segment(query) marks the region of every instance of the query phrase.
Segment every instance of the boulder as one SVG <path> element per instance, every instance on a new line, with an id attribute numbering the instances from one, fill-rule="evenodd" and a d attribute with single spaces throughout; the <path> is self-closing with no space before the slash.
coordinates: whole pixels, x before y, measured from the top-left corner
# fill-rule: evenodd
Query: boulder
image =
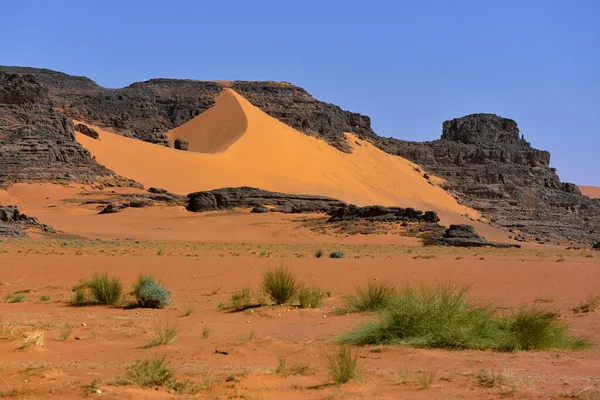
<path id="1" fill-rule="evenodd" d="M 115 204 L 109 204 L 98 213 L 101 214 L 108 214 L 117 213 L 121 211 L 121 207 Z"/>
<path id="2" fill-rule="evenodd" d="M 97 140 L 99 136 L 98 132 L 84 124 L 79 123 L 79 124 L 74 125 L 74 130 L 79 132 L 87 136 Z"/>
<path id="3" fill-rule="evenodd" d="M 262 206 L 255 206 L 251 211 L 251 213 L 269 213 L 270 211 L 270 209 L 266 207 Z"/>
<path id="4" fill-rule="evenodd" d="M 187 151 L 189 150 L 189 143 L 186 139 L 182 138 L 176 138 L 174 142 L 174 148 L 178 150 Z"/>

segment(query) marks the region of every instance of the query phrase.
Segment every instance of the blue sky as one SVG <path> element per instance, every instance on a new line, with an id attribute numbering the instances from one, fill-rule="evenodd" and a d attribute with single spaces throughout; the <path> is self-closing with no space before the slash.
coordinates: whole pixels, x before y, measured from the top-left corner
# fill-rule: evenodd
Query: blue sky
<path id="1" fill-rule="evenodd" d="M 317 98 L 370 116 L 376 133 L 408 140 L 432 140 L 439 137 L 443 120 L 478 112 L 490 112 L 517 120 L 523 134 L 535 147 L 548 150 L 562 180 L 600 186 L 600 9 L 600 0 L 410 1 L 309 1 L 147 1 L 60 1 L 0 0 L 3 17 L 0 26 L 0 64 L 42 67 L 87 76 L 106 87 L 118 87 L 155 77 L 242 80 L 284 80 L 305 88 Z"/>

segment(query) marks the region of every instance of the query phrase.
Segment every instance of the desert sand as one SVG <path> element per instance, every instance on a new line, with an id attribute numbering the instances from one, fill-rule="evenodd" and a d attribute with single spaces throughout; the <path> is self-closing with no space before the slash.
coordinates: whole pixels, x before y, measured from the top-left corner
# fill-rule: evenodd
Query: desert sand
<path id="1" fill-rule="evenodd" d="M 135 180 L 147 187 L 160 187 L 179 194 L 225 187 L 249 186 L 288 193 L 308 193 L 325 195 L 360 205 L 377 204 L 411 207 L 453 215 L 457 218 L 467 214 L 476 219 L 480 216 L 476 211 L 458 204 L 452 196 L 439 187 L 431 184 L 414 169 L 415 165 L 400 157 L 390 155 L 351 134 L 346 134 L 353 153 L 346 154 L 330 146 L 322 140 L 304 135 L 262 112 L 232 90 L 227 88 L 218 98 L 215 105 L 209 110 L 169 133 L 170 138 L 182 137 L 188 140 L 192 149 L 199 152 L 184 152 L 123 137 L 94 127 L 100 134 L 100 141 L 77 133 L 77 140 L 94 155 L 99 162 L 121 175 Z"/>
<path id="2" fill-rule="evenodd" d="M 318 399 L 393 399 L 502 398 L 507 395 L 522 399 L 563 398 L 581 393 L 598 393 L 600 359 L 595 343 L 591 350 L 502 353 L 486 351 L 453 351 L 417 349 L 405 346 L 358 347 L 361 381 L 335 386 L 328 375 L 326 355 L 337 347 L 330 339 L 376 317 L 370 314 L 336 314 L 336 310 L 346 305 L 345 294 L 369 280 L 422 283 L 449 281 L 459 285 L 472 284 L 471 295 L 480 301 L 493 304 L 498 313 L 509 313 L 525 304 L 559 311 L 562 321 L 571 325 L 573 333 L 599 343 L 600 312 L 575 315 L 570 309 L 600 292 L 600 257 L 590 250 L 567 250 L 557 247 L 527 245 L 522 249 L 483 249 L 423 248 L 418 240 L 391 234 L 371 235 L 327 235 L 311 231 L 300 221 L 317 215 L 250 214 L 245 210 L 191 214 L 179 207 L 157 207 L 125 210 L 117 214 L 98 215 L 98 205 L 80 205 L 90 197 L 90 188 L 76 185 L 18 184 L 0 192 L 1 201 L 13 203 L 63 232 L 53 235 L 30 231 L 31 239 L 0 241 L 0 296 L 7 301 L 0 303 L 0 392 L 4 397 L 74 399 L 82 398 L 159 399 L 175 398 Z M 95 272 L 120 277 L 127 293 L 139 274 L 151 274 L 161 279 L 171 292 L 172 305 L 162 310 L 100 306 L 70 307 L 71 288 Z M 264 270 L 282 265 L 291 268 L 300 280 L 330 293 L 318 309 L 299 309 L 293 306 L 267 306 L 234 313 L 220 308 L 238 289 L 250 285 L 257 293 Z M 164 355 L 180 381 L 188 380 L 187 392 L 177 395 L 164 389 L 142 388 L 115 383 L 132 362 Z M 143 349 L 156 327 L 166 323 L 177 325 L 178 333 L 174 344 Z M 15 352 L 15 344 L 31 331 L 44 331 L 44 346 Z M 304 374 L 287 376 L 276 372 L 280 357 L 308 368 Z M 490 387 L 482 386 L 477 379 L 482 370 L 505 375 L 506 382 Z M 345 259 L 314 258 L 317 249 L 327 252 L 340 249 L 348 255 Z M 434 376 L 430 388 L 424 388 L 421 377 Z M 17 291 L 25 294 L 21 302 L 9 300 Z M 134 190 L 106 188 L 103 192 Z"/>
<path id="3" fill-rule="evenodd" d="M 586 195 L 591 198 L 600 198 L 600 187 L 592 186 L 585 186 L 579 185 L 579 188 L 584 195 Z"/>

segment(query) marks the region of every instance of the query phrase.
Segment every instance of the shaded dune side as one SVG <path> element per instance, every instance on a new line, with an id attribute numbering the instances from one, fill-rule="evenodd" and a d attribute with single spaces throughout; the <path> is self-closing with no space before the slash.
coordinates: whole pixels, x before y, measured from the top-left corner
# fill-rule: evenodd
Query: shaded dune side
<path id="1" fill-rule="evenodd" d="M 584 186 L 580 185 L 578 186 L 582 194 L 583 194 L 591 198 L 600 198 L 600 187 L 592 186 Z"/>
<path id="2" fill-rule="evenodd" d="M 212 109 L 195 118 L 205 123 L 221 127 L 220 136 L 228 140 L 210 140 L 199 137 L 198 130 L 192 129 L 198 121 L 190 121 L 186 131 L 191 147 L 214 150 L 208 153 L 185 152 L 116 135 L 95 127 L 100 134 L 100 140 L 95 140 L 81 134 L 76 135 L 78 141 L 94 155 L 99 162 L 119 174 L 135 180 L 147 186 L 161 187 L 180 194 L 225 187 L 249 186 L 287 193 L 325 195 L 360 205 L 376 204 L 391 205 L 439 211 L 446 221 L 459 222 L 463 213 L 478 218 L 478 212 L 458 204 L 451 195 L 439 187 L 431 184 L 414 170 L 414 164 L 403 158 L 388 154 L 351 134 L 346 134 L 353 152 L 349 154 L 341 152 L 320 139 L 307 136 L 269 116 L 230 89 L 226 89 Z M 225 130 L 218 120 L 230 117 L 229 111 L 237 111 L 233 99 L 243 111 L 247 125 L 245 132 L 239 135 L 238 125 L 231 123 L 232 131 Z M 224 151 L 214 152 L 215 146 L 205 144 L 233 142 Z M 198 139 L 201 144 L 193 143 Z"/>
<path id="3" fill-rule="evenodd" d="M 243 110 L 232 91 L 228 90 L 224 90 L 217 98 L 218 107 L 214 106 L 201 114 L 167 133 L 171 145 L 176 138 L 182 138 L 187 140 L 189 144 L 189 151 L 201 153 L 215 153 L 225 151 L 244 134 L 247 128 L 247 120 Z"/>

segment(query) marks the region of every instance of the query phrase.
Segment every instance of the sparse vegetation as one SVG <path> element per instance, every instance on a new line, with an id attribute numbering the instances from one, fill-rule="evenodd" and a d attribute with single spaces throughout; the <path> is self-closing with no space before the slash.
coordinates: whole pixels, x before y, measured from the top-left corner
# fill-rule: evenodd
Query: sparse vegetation
<path id="1" fill-rule="evenodd" d="M 209 327 L 207 325 L 203 325 L 202 333 L 202 337 L 203 339 L 207 339 L 210 335 L 211 331 Z"/>
<path id="2" fill-rule="evenodd" d="M 481 386 L 491 388 L 500 388 L 500 394 L 505 396 L 513 394 L 517 392 L 523 382 L 518 377 L 508 371 L 500 372 L 493 372 L 489 370 L 483 369 L 476 376 L 478 384 Z"/>
<path id="3" fill-rule="evenodd" d="M 576 314 L 585 313 L 588 313 L 596 311 L 600 306 L 600 296 L 590 296 L 587 300 L 581 303 L 580 303 L 575 307 L 571 310 Z"/>
<path id="4" fill-rule="evenodd" d="M 435 369 L 429 369 L 431 370 L 420 371 L 420 372 L 416 374 L 416 379 L 423 389 L 430 389 L 433 383 L 436 381 L 437 377 L 437 370 Z"/>
<path id="5" fill-rule="evenodd" d="M 7 302 L 12 303 L 17 303 L 24 302 L 26 298 L 26 297 L 25 293 L 22 293 L 17 292 L 10 294 L 7 298 Z"/>
<path id="6" fill-rule="evenodd" d="M 324 253 L 322 249 L 318 249 L 315 253 L 315 257 L 318 258 L 322 258 Z"/>
<path id="7" fill-rule="evenodd" d="M 273 301 L 278 305 L 284 304 L 294 300 L 299 290 L 298 284 L 294 273 L 283 267 L 268 270 L 263 277 L 262 288 L 265 294 L 267 294 L 270 298 Z"/>
<path id="8" fill-rule="evenodd" d="M 468 287 L 458 288 L 448 284 L 441 284 L 436 286 L 415 288 L 409 285 L 404 286 L 389 304 L 380 310 L 381 317 L 379 321 L 366 324 L 362 327 L 339 338 L 342 343 L 353 344 L 403 344 L 426 348 L 473 349 L 488 349 L 502 351 L 561 349 L 579 349 L 587 347 L 589 343 L 583 339 L 570 337 L 565 326 L 558 321 L 556 314 L 534 309 L 523 308 L 515 314 L 507 317 L 496 317 L 488 307 L 467 300 Z"/>
<path id="9" fill-rule="evenodd" d="M 154 334 L 150 341 L 143 348 L 148 348 L 157 346 L 162 345 L 168 345 L 174 343 L 179 331 L 178 325 L 174 322 L 166 321 L 161 322 L 159 321 L 154 328 L 153 331 Z"/>
<path id="10" fill-rule="evenodd" d="M 358 351 L 354 352 L 349 346 L 342 345 L 333 353 L 327 353 L 328 369 L 333 381 L 337 384 L 343 384 L 353 380 L 358 380 L 360 377 L 360 372 L 358 366 Z"/>
<path id="11" fill-rule="evenodd" d="M 60 340 L 66 341 L 69 340 L 70 337 L 72 332 L 72 328 L 71 324 L 67 323 L 65 323 L 62 327 L 59 333 L 59 336 Z"/>
<path id="12" fill-rule="evenodd" d="M 170 291 L 166 289 L 162 283 L 154 277 L 149 275 L 140 276 L 135 284 L 131 294 L 136 298 L 138 306 L 142 308 L 151 308 L 160 309 L 168 306 L 170 302 Z"/>
<path id="13" fill-rule="evenodd" d="M 329 257 L 333 259 L 345 258 L 346 256 L 344 252 L 342 251 L 335 251 L 331 252 Z"/>
<path id="14" fill-rule="evenodd" d="M 51 297 L 47 295 L 41 295 L 40 297 L 40 301 L 43 302 L 47 302 L 51 300 Z"/>
<path id="15" fill-rule="evenodd" d="M 239 289 L 231 296 L 230 303 L 230 308 L 231 308 L 237 311 L 244 310 L 252 305 L 252 293 L 251 295 L 252 290 L 250 286 L 246 286 L 246 287 Z"/>
<path id="16" fill-rule="evenodd" d="M 40 330 L 36 330 L 31 332 L 27 332 L 23 334 L 23 339 L 15 343 L 12 350 L 19 351 L 23 351 L 31 347 L 44 347 L 44 338 L 45 332 Z"/>
<path id="17" fill-rule="evenodd" d="M 117 383 L 125 385 L 130 384 L 135 384 L 144 387 L 166 387 L 171 386 L 175 379 L 175 373 L 174 369 L 170 367 L 163 356 L 155 359 L 139 360 L 132 365 L 128 367 L 124 375 L 117 379 Z"/>
<path id="18" fill-rule="evenodd" d="M 119 305 L 122 301 L 122 282 L 116 277 L 110 279 L 106 273 L 101 274 L 95 274 L 88 280 L 84 282 L 72 289 L 75 293 L 72 303 L 76 305 L 81 305 L 91 303 L 106 305 Z"/>
<path id="19" fill-rule="evenodd" d="M 274 373 L 285 376 L 301 375 L 305 375 L 308 371 L 308 365 L 298 362 L 288 365 L 286 357 L 280 356 L 279 359 L 279 364 Z"/>
<path id="20" fill-rule="evenodd" d="M 388 283 L 370 280 L 365 287 L 356 287 L 354 293 L 346 295 L 347 303 L 348 301 L 348 310 L 352 312 L 367 312 L 381 310 L 391 303 L 396 294 L 394 286 Z"/>
<path id="21" fill-rule="evenodd" d="M 185 309 L 183 315 L 182 313 L 182 317 L 187 317 L 191 315 L 194 311 L 194 307 L 190 305 L 187 305 Z"/>
<path id="22" fill-rule="evenodd" d="M 298 293 L 298 301 L 301 308 L 317 308 L 321 306 L 324 294 L 319 288 L 315 287 L 308 287 L 302 286 Z"/>

